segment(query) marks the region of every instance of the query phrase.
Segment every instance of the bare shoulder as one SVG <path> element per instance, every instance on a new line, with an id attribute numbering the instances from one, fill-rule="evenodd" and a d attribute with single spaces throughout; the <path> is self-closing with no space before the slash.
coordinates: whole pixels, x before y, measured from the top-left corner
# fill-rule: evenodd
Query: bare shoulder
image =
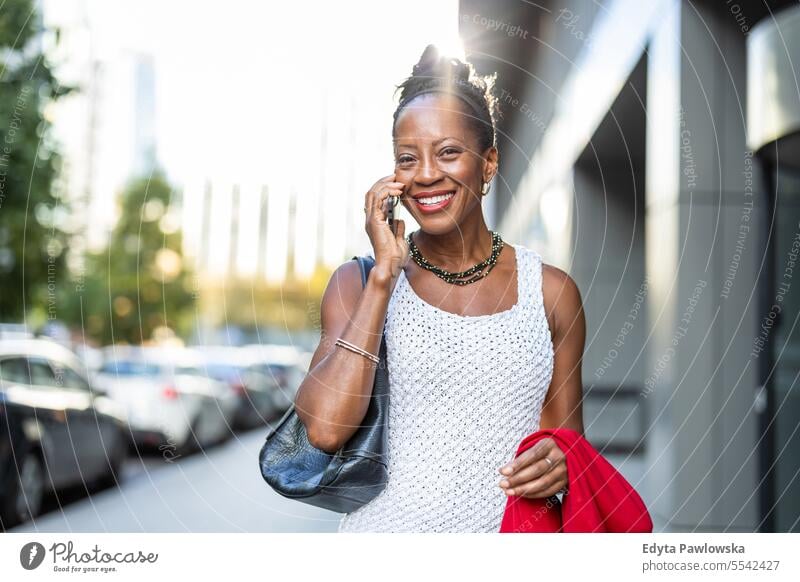
<path id="1" fill-rule="evenodd" d="M 357 260 L 351 259 L 342 264 L 333 272 L 322 297 L 322 302 L 321 309 L 323 312 L 333 310 L 338 311 L 342 309 L 348 312 L 348 308 L 354 306 L 358 299 L 362 290 L 361 271 Z"/>
<path id="2" fill-rule="evenodd" d="M 331 276 L 321 299 L 320 312 L 320 340 L 310 362 L 309 369 L 313 369 L 320 360 L 324 357 L 331 347 L 331 338 L 339 337 L 349 321 L 357 303 L 362 289 L 361 273 L 358 261 L 351 259 L 335 269 Z"/>
<path id="3" fill-rule="evenodd" d="M 329 287 L 333 284 L 339 286 L 352 287 L 357 284 L 360 289 L 361 285 L 361 279 L 360 268 L 357 260 L 351 259 L 344 262 L 335 269 L 331 276 Z"/>
<path id="4" fill-rule="evenodd" d="M 583 317 L 582 297 L 579 288 L 571 276 L 560 268 L 546 263 L 542 263 L 543 300 L 547 316 L 552 330 L 556 330 L 559 322 L 573 322 L 577 319 Z"/>
<path id="5" fill-rule="evenodd" d="M 542 269 L 543 286 L 545 293 L 555 294 L 574 293 L 580 294 L 577 285 L 570 275 L 561 269 L 553 265 L 542 262 Z"/>

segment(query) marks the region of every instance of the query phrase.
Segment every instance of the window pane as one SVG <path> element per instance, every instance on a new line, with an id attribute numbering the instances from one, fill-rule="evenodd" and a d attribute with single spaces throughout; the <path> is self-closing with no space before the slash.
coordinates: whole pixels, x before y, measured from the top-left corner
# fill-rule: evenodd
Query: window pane
<path id="1" fill-rule="evenodd" d="M 60 386 L 56 379 L 48 362 L 42 359 L 30 359 L 29 363 L 31 383 L 35 385 L 48 386 Z"/>
<path id="2" fill-rule="evenodd" d="M 57 363 L 53 363 L 53 368 L 55 371 L 56 379 L 60 385 L 66 388 L 88 391 L 90 388 L 87 381 L 70 367 Z"/>
<path id="3" fill-rule="evenodd" d="M 3 382 L 30 384 L 30 377 L 25 358 L 12 358 L 0 361 L 0 377 Z"/>
<path id="4" fill-rule="evenodd" d="M 144 362 L 128 361 L 112 361 L 104 364 L 100 369 L 100 373 L 111 375 L 128 376 L 134 376 L 145 375 L 149 376 L 158 375 L 160 371 L 158 366 Z"/>

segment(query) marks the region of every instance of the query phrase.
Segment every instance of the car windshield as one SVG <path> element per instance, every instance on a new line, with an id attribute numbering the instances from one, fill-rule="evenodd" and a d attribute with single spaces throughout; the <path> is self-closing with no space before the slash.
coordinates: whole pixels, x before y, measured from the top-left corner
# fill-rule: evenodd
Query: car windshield
<path id="1" fill-rule="evenodd" d="M 241 367 L 227 364 L 217 364 L 211 363 L 206 366 L 207 374 L 212 378 L 223 381 L 233 381 L 238 380 L 244 371 Z"/>
<path id="2" fill-rule="evenodd" d="M 125 376 L 154 376 L 160 374 L 160 368 L 156 365 L 144 362 L 136 361 L 118 361 L 107 362 L 100 368 L 99 372 L 103 374 Z"/>
<path id="3" fill-rule="evenodd" d="M 174 373 L 179 375 L 202 376 L 206 376 L 205 372 L 199 368 L 191 366 L 179 366 L 174 369 Z"/>

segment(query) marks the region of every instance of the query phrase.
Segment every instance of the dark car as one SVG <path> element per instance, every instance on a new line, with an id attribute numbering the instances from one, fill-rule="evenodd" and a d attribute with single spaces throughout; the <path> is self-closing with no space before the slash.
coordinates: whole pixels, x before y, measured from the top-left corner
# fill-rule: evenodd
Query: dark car
<path id="1" fill-rule="evenodd" d="M 80 360 L 68 349 L 54 342 L 34 339 L 0 341 L 0 524 L 4 530 L 39 514 L 45 493 L 80 484 L 88 488 L 116 483 L 130 446 L 129 430 L 120 408 L 100 391 L 92 387 L 83 374 Z"/>
<path id="2" fill-rule="evenodd" d="M 234 417 L 234 427 L 242 429 L 249 429 L 266 425 L 268 421 L 280 414 L 281 408 L 277 400 L 280 388 L 276 379 L 266 373 L 253 358 L 251 353 L 239 347 L 219 346 L 195 346 L 195 350 L 202 355 L 204 362 L 201 367 L 211 378 L 228 383 L 239 397 L 239 404 Z"/>
<path id="3" fill-rule="evenodd" d="M 281 413 L 285 412 L 294 402 L 299 387 L 307 372 L 309 362 L 305 362 L 303 354 L 297 347 L 285 345 L 259 344 L 251 344 L 242 348 L 255 363 L 256 369 L 275 383 L 274 400 Z"/>

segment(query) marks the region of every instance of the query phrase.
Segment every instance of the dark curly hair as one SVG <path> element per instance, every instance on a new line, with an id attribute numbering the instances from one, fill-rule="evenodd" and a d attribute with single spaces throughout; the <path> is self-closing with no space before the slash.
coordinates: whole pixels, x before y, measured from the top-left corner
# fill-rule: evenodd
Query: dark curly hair
<path id="1" fill-rule="evenodd" d="M 478 140 L 480 151 L 496 145 L 496 124 L 501 115 L 497 98 L 493 92 L 497 73 L 485 76 L 478 75 L 471 64 L 452 57 L 442 56 L 434 45 L 430 44 L 425 49 L 417 64 L 413 67 L 412 74 L 395 89 L 395 94 L 401 90 L 400 100 L 393 117 L 392 136 L 396 138 L 395 127 L 400 112 L 417 96 L 434 91 L 449 93 L 461 98 L 470 108 L 472 113 L 468 118 Z"/>

